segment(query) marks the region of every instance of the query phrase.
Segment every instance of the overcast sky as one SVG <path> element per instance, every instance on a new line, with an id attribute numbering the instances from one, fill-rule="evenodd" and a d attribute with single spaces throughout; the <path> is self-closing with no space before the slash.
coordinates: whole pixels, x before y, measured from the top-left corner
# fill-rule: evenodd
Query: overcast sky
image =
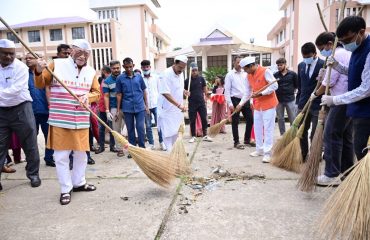
<path id="1" fill-rule="evenodd" d="M 278 8 L 278 0 L 173 0 L 158 0 L 161 5 L 161 9 L 157 9 L 159 19 L 158 24 L 163 31 L 171 38 L 171 43 L 172 47 L 186 47 L 199 41 L 199 38 L 204 37 L 212 31 L 215 27 L 219 26 L 233 33 L 247 43 L 249 43 L 249 39 L 253 37 L 256 45 L 270 46 L 269 42 L 266 38 L 267 34 L 272 28 L 283 14 Z M 45 18 L 54 17 L 77 16 L 93 19 L 95 16 L 89 8 L 88 0 L 0 0 L 0 16 L 4 18 L 10 25 Z"/>

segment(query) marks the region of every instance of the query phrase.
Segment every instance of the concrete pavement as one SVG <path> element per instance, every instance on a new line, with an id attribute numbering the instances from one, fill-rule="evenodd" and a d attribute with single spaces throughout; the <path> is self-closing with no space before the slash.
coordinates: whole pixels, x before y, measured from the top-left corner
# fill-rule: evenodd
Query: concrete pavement
<path id="1" fill-rule="evenodd" d="M 227 126 L 227 133 L 217 136 L 213 143 L 205 142 L 200 143 L 193 157 L 193 175 L 198 182 L 205 181 L 202 186 L 195 181 L 186 180 L 185 184 L 177 180 L 170 189 L 163 189 L 154 184 L 139 170 L 134 161 L 125 157 L 119 158 L 109 151 L 98 155 L 92 154 L 97 163 L 87 167 L 88 182 L 97 185 L 97 191 L 85 193 L 73 193 L 71 203 L 65 207 L 59 204 L 59 187 L 54 168 L 46 167 L 42 160 L 40 174 L 43 184 L 38 188 L 31 188 L 25 176 L 24 163 L 16 165 L 17 172 L 13 174 L 2 174 L 2 182 L 4 189 L 0 194 L 0 227 L 3 231 L 0 236 L 1 240 L 34 239 L 189 239 L 317 239 L 315 235 L 315 225 L 318 219 L 320 209 L 332 190 L 319 188 L 311 195 L 296 190 L 297 174 L 278 169 L 269 164 L 262 164 L 262 158 L 250 158 L 249 153 L 255 149 L 248 146 L 245 150 L 233 149 L 232 144 L 231 127 Z M 215 179 L 211 172 L 217 168 L 228 171 L 231 175 Z M 185 146 L 191 158 L 197 143 L 188 144 L 188 135 L 185 140 Z M 42 153 L 43 140 L 40 135 L 40 152 Z"/>

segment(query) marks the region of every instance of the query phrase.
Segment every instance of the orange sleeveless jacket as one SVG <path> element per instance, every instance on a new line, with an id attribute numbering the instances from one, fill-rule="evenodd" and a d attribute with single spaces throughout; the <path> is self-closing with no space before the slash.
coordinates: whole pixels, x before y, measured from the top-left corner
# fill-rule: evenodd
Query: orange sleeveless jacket
<path id="1" fill-rule="evenodd" d="M 248 74 L 248 80 L 253 92 L 256 92 L 269 83 L 267 81 L 265 78 L 265 74 L 266 68 L 260 66 L 259 65 L 254 73 L 255 74 Z M 278 104 L 278 99 L 277 99 L 275 91 L 274 92 L 268 95 L 264 95 L 257 98 L 254 98 L 254 109 L 259 111 L 263 111 L 276 107 Z"/>

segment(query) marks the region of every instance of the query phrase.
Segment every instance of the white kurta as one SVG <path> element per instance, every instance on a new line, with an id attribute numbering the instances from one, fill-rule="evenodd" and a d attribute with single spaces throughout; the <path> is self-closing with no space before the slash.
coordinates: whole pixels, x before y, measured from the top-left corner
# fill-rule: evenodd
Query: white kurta
<path id="1" fill-rule="evenodd" d="M 172 67 L 168 67 L 163 73 L 160 77 L 159 82 L 159 89 L 158 108 L 158 129 L 162 132 L 162 136 L 165 138 L 177 135 L 180 125 L 183 121 L 184 116 L 180 109 L 176 106 L 169 102 L 162 94 L 170 94 L 179 104 L 183 104 L 183 100 L 184 82 L 183 74 L 178 75 L 174 72 Z"/>

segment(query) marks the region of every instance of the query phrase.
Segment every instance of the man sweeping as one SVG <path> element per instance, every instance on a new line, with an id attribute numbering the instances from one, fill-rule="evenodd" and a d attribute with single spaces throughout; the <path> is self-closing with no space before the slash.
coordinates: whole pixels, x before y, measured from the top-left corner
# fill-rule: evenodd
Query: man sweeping
<path id="1" fill-rule="evenodd" d="M 188 109 L 183 104 L 183 96 L 188 93 L 184 89 L 184 80 L 182 72 L 186 69 L 187 61 L 188 61 L 187 57 L 183 55 L 175 56 L 175 61 L 173 65 L 165 70 L 160 77 L 159 84 L 159 93 L 160 95 L 158 101 L 158 126 L 159 130 L 162 134 L 164 143 L 167 148 L 167 151 L 171 152 L 172 147 L 175 142 L 177 138 L 180 125 L 183 121 L 184 116 L 183 113 Z"/>
<path id="2" fill-rule="evenodd" d="M 253 157 L 263 156 L 262 163 L 270 163 L 271 151 L 273 144 L 274 127 L 275 125 L 276 108 L 278 101 L 275 92 L 279 85 L 276 82 L 258 94 L 252 94 L 252 98 L 255 98 L 254 107 L 254 129 L 256 137 L 256 150 L 249 155 Z M 245 57 L 240 61 L 240 65 L 248 74 L 247 78 L 250 86 L 250 92 L 256 92 L 268 84 L 273 82 L 275 79 L 272 72 L 268 69 L 255 63 L 255 57 Z"/>
<path id="3" fill-rule="evenodd" d="M 339 41 L 347 51 L 352 52 L 348 68 L 348 92 L 334 96 L 323 95 L 321 104 L 329 106 L 347 104 L 347 116 L 352 117 L 354 133 L 354 148 L 357 159 L 360 160 L 365 157 L 367 151 L 362 151 L 367 147 L 367 143 L 370 132 L 370 47 L 370 38 L 366 32 L 366 22 L 362 17 L 356 16 L 349 16 L 342 20 L 336 31 L 337 36 Z M 344 65 L 338 68 L 346 71 Z M 338 65 L 338 61 L 334 64 Z"/>
<path id="4" fill-rule="evenodd" d="M 98 101 L 100 94 L 99 85 L 95 70 L 86 64 L 92 48 L 86 40 L 75 40 L 72 45 L 72 49 L 70 57 L 62 59 L 55 59 L 49 64 L 49 68 L 80 98 L 78 102 L 55 80 L 53 80 L 51 74 L 45 69 L 47 65 L 46 61 L 42 59 L 38 59 L 38 64 L 35 70 L 35 86 L 41 88 L 51 85 L 51 90 L 49 124 L 50 125 L 47 146 L 49 148 L 54 149 L 54 157 L 58 178 L 61 188 L 60 204 L 63 205 L 69 204 L 71 200 L 71 192 L 86 191 L 92 191 L 96 190 L 96 186 L 86 183 L 85 174 L 87 163 L 87 158 L 86 151 L 90 150 L 89 139 L 90 113 L 80 105 Z M 69 166 L 69 153 L 74 152 L 73 170 L 70 173 Z"/>

